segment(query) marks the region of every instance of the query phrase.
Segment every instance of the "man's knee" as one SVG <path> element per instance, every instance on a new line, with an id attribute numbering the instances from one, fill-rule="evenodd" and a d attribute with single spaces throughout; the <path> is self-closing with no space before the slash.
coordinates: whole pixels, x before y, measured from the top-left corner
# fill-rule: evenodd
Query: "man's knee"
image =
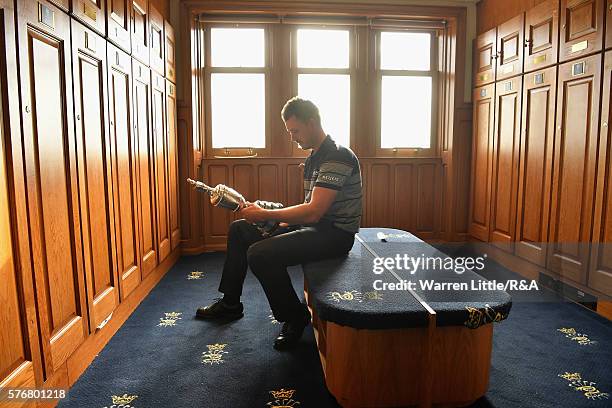
<path id="1" fill-rule="evenodd" d="M 248 248 L 247 253 L 247 259 L 248 263 L 254 271 L 259 266 L 265 264 L 271 260 L 269 259 L 273 256 L 270 250 L 268 243 L 265 240 L 255 243 Z"/>
<path id="2" fill-rule="evenodd" d="M 241 237 L 243 233 L 244 229 L 244 226 L 249 223 L 247 221 L 243 219 L 239 219 L 232 222 L 230 225 L 228 233 L 228 238 L 233 239 L 231 238 Z"/>

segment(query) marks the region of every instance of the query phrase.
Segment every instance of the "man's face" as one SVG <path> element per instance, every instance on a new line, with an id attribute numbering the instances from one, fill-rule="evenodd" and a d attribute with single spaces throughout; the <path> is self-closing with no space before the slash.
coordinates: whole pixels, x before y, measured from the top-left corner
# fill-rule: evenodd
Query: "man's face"
<path id="1" fill-rule="evenodd" d="M 286 128 L 290 136 L 292 141 L 298 144 L 299 147 L 304 150 L 310 149 L 314 147 L 315 132 L 314 119 L 310 119 L 305 123 L 293 116 L 286 120 L 285 123 Z"/>

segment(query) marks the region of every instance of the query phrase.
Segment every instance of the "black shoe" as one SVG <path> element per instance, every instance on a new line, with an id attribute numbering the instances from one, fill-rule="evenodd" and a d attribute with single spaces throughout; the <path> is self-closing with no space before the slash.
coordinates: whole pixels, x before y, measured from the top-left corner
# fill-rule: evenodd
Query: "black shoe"
<path id="1" fill-rule="evenodd" d="M 311 321 L 311 315 L 306 306 L 304 306 L 304 314 L 298 319 L 285 322 L 278 337 L 274 340 L 274 348 L 278 350 L 287 350 L 295 346 L 301 337 L 305 328 Z"/>
<path id="2" fill-rule="evenodd" d="M 218 298 L 215 302 L 208 306 L 198 308 L 196 312 L 196 317 L 201 319 L 222 320 L 234 320 L 243 317 L 243 305 L 240 301 L 236 306 L 230 306 L 226 305 L 222 298 Z"/>

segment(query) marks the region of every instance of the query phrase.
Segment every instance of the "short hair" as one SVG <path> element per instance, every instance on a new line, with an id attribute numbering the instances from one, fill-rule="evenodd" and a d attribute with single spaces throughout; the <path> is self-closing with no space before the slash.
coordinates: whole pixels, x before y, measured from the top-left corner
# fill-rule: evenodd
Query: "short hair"
<path id="1" fill-rule="evenodd" d="M 287 101 L 283 108 L 282 107 L 281 115 L 284 121 L 286 121 L 294 116 L 299 120 L 304 123 L 313 118 L 320 127 L 321 123 L 319 108 L 311 101 L 295 96 Z"/>

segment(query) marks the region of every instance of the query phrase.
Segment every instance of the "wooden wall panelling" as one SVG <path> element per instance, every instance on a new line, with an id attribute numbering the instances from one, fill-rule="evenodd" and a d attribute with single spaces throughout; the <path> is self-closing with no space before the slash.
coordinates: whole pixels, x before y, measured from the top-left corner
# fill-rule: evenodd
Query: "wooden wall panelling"
<path id="1" fill-rule="evenodd" d="M 66 359 L 86 338 L 88 331 L 88 323 L 81 242 L 76 159 L 74 132 L 70 40 L 70 18 L 58 8 L 45 1 L 36 2 L 22 1 L 18 3 L 18 28 L 25 167 L 26 174 L 33 264 L 36 283 L 38 315 L 45 372 L 47 378 L 62 366 Z"/>
<path id="2" fill-rule="evenodd" d="M 604 33 L 604 0 L 561 0 L 561 8 L 559 57 L 559 61 L 562 62 L 582 57 L 602 50 Z"/>
<path id="3" fill-rule="evenodd" d="M 151 36 L 150 35 L 149 12 L 149 0 L 132 0 L 131 20 L 131 38 L 132 56 L 145 65 L 149 67 L 150 59 L 150 53 L 149 49 Z"/>
<path id="4" fill-rule="evenodd" d="M 166 79 L 166 108 L 167 130 L 167 136 L 166 136 L 168 164 L 167 176 L 169 217 L 169 226 L 172 251 L 179 245 L 181 236 L 180 231 L 179 208 L 178 183 L 178 162 L 177 127 L 177 117 L 176 86 L 171 82 Z"/>
<path id="5" fill-rule="evenodd" d="M 610 183 L 612 175 L 612 79 L 612 51 L 608 51 L 605 56 L 603 76 L 602 113 L 600 129 L 600 139 L 599 162 L 597 178 L 597 190 L 593 228 L 593 243 L 588 278 L 588 286 L 605 294 L 612 295 L 612 195 L 610 189 Z"/>
<path id="6" fill-rule="evenodd" d="M 411 231 L 415 230 L 414 209 L 413 200 L 416 184 L 411 181 L 415 179 L 414 175 L 414 165 L 410 164 L 396 165 L 394 171 L 394 189 L 395 193 L 393 205 L 394 213 L 393 227 L 404 230 Z"/>
<path id="7" fill-rule="evenodd" d="M 131 53 L 131 24 L 132 20 L 131 16 L 132 10 L 132 0 L 107 0 L 107 13 L 106 15 L 108 31 L 108 39 L 126 52 Z"/>
<path id="8" fill-rule="evenodd" d="M 155 169 L 155 178 L 157 229 L 158 255 L 158 262 L 160 262 L 169 255 L 171 247 L 170 240 L 170 236 L 168 196 L 168 150 L 166 120 L 166 106 L 165 81 L 163 77 L 157 74 L 152 72 L 151 114 L 153 142 L 155 157 L 154 165 Z"/>
<path id="9" fill-rule="evenodd" d="M 98 327 L 113 311 L 119 303 L 119 289 L 116 265 L 114 219 L 109 130 L 108 126 L 107 65 L 107 56 L 106 41 L 94 32 L 77 21 L 72 19 L 72 38 L 75 121 L 77 156 L 79 175 L 79 191 L 84 260 L 91 332 Z"/>
<path id="10" fill-rule="evenodd" d="M 143 277 L 149 274 L 157 264 L 157 254 L 156 207 L 155 203 L 156 199 L 154 160 L 155 154 L 154 140 L 152 132 L 151 105 L 151 76 L 150 69 L 132 58 L 133 88 L 133 127 L 138 145 L 137 150 L 138 163 L 139 211 L 141 246 L 141 265 Z"/>
<path id="11" fill-rule="evenodd" d="M 525 17 L 524 67 L 524 72 L 529 72 L 542 69 L 557 63 L 558 59 L 559 27 L 559 0 L 546 0 L 546 1 L 527 11 Z"/>
<path id="12" fill-rule="evenodd" d="M 176 42 L 175 33 L 173 28 L 171 24 L 166 20 L 164 22 L 165 44 L 165 48 L 164 52 L 165 58 L 165 68 L 166 78 L 172 82 L 176 84 Z"/>
<path id="13" fill-rule="evenodd" d="M 524 13 L 521 14 L 501 24 L 497 29 L 497 57 L 496 80 L 498 81 L 521 74 L 523 70 L 524 40 Z"/>
<path id="14" fill-rule="evenodd" d="M 549 227 L 551 244 L 549 248 L 547 267 L 562 277 L 586 285 L 587 266 L 591 234 L 595 178 L 599 121 L 601 65 L 601 55 L 597 54 L 580 60 L 559 65 L 558 78 L 556 128 L 550 225 Z"/>
<path id="15" fill-rule="evenodd" d="M 138 134 L 132 127 L 132 75 L 131 56 L 109 43 L 108 48 L 109 116 L 111 147 L 113 159 L 113 173 L 116 245 L 119 282 L 121 300 L 125 299 L 141 282 L 140 239 L 140 233 L 138 213 Z"/>
<path id="16" fill-rule="evenodd" d="M 476 87 L 491 83 L 495 81 L 497 66 L 496 62 L 498 53 L 497 46 L 497 29 L 494 28 L 478 36 L 475 41 L 474 52 L 474 84 Z"/>
<path id="17" fill-rule="evenodd" d="M 524 78 L 523 92 L 519 180 L 515 245 L 515 254 L 540 266 L 544 267 L 546 263 L 550 203 L 554 137 L 555 133 L 555 112 L 557 79 L 556 67 L 551 67 L 544 70 L 526 74 Z"/>
<path id="18" fill-rule="evenodd" d="M 164 32 L 164 19 L 160 12 L 152 5 L 150 5 L 149 10 L 150 43 L 149 49 L 150 53 L 150 65 L 153 70 L 162 76 L 165 76 L 165 67 L 166 61 L 164 53 L 166 46 L 166 40 Z"/>
<path id="19" fill-rule="evenodd" d="M 606 25 L 606 29 L 605 48 L 608 49 L 612 49 L 612 0 L 608 0 L 607 9 Z"/>
<path id="20" fill-rule="evenodd" d="M 438 203 L 440 202 L 438 194 L 440 190 L 439 173 L 440 166 L 435 163 L 424 163 L 417 166 L 417 175 L 416 213 L 416 222 L 415 233 L 423 239 L 428 239 L 435 238 L 439 223 L 439 212 Z"/>
<path id="21" fill-rule="evenodd" d="M 370 167 L 370 206 L 371 210 L 370 215 L 372 224 L 375 224 L 380 227 L 391 227 L 393 224 L 393 210 L 394 196 L 396 192 L 394 188 L 395 184 L 393 178 L 392 165 L 383 163 L 373 163 Z M 399 194 L 406 194 L 407 190 L 404 183 Z"/>
<path id="22" fill-rule="evenodd" d="M 204 207 L 207 209 L 204 224 L 206 240 L 206 244 L 225 244 L 225 239 L 229 225 L 231 212 L 224 209 L 213 207 L 210 203 L 207 196 L 203 195 Z M 212 186 L 219 184 L 231 185 L 229 177 L 230 173 L 227 165 L 207 164 L 205 171 L 206 176 L 205 180 Z"/>
<path id="23" fill-rule="evenodd" d="M 473 114 L 472 166 L 471 174 L 469 231 L 470 235 L 484 241 L 488 241 L 489 236 L 490 216 L 491 178 L 493 143 L 495 100 L 495 85 L 489 85 L 474 89 L 473 98 L 474 109 Z"/>
<path id="24" fill-rule="evenodd" d="M 290 164 L 286 166 L 287 176 L 286 174 L 287 185 L 286 183 L 287 190 L 286 194 L 287 198 L 286 204 L 289 206 L 299 204 L 304 202 L 304 188 L 303 175 L 304 167 L 297 164 Z"/>
<path id="25" fill-rule="evenodd" d="M 73 16 L 103 36 L 106 34 L 106 0 L 71 0 L 72 5 L 71 12 Z M 112 0 L 107 1 L 112 2 Z"/>
<path id="26" fill-rule="evenodd" d="M 500 243 L 503 249 L 510 250 L 514 240 L 518 179 L 518 174 L 521 116 L 522 84 L 522 76 L 512 78 L 496 83 L 495 120 L 495 127 L 493 141 L 493 151 L 491 193 L 490 226 L 489 241 Z"/>
<path id="27" fill-rule="evenodd" d="M 0 388 L 32 388 L 42 381 L 42 366 L 40 354 L 34 291 L 30 263 L 30 252 L 22 157 L 21 134 L 19 114 L 19 105 L 15 35 L 14 4 L 9 0 L 1 0 L 0 5 L 0 40 L 6 53 L 0 56 L 0 64 L 3 68 L 0 72 L 0 99 L 2 106 L 0 113 L 0 234 L 3 238 L 0 242 L 0 295 L 0 333 L 2 348 L 0 348 Z M 14 402 L 13 407 L 27 406 L 28 402 L 20 403 Z"/>

